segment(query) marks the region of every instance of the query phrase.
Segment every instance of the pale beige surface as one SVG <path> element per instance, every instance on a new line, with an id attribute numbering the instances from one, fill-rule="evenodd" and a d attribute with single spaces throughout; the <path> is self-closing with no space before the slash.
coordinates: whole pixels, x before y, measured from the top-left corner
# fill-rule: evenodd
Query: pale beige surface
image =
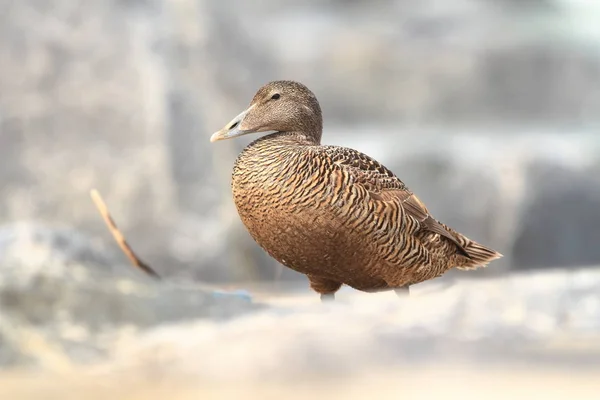
<path id="1" fill-rule="evenodd" d="M 344 289 L 335 303 L 322 304 L 314 294 L 305 289 L 275 293 L 264 288 L 249 288 L 254 297 L 270 306 L 229 319 L 188 318 L 178 321 L 165 321 L 146 328 L 130 326 L 125 321 L 115 327 L 110 336 L 93 339 L 70 334 L 66 337 L 53 335 L 49 328 L 26 329 L 6 318 L 3 333 L 13 341 L 3 344 L 18 354 L 31 357 L 36 361 L 31 370 L 0 371 L 0 399 L 118 399 L 265 398 L 287 399 L 328 398 L 360 399 L 375 395 L 379 398 L 506 399 L 540 397 L 544 399 L 593 399 L 600 391 L 600 269 L 584 268 L 578 270 L 512 275 L 495 279 L 465 280 L 449 285 L 437 281 L 417 286 L 409 298 L 398 299 L 392 292 L 372 295 Z M 74 339 L 82 346 L 103 339 L 107 356 L 95 364 L 87 363 L 73 351 Z M 175 312 L 178 303 L 164 311 L 168 314 Z M 165 307 L 166 298 L 151 307 Z M 92 314 L 102 314 L 102 309 L 90 308 Z"/>
<path id="2" fill-rule="evenodd" d="M 548 400 L 574 399 L 578 400 L 595 399 L 600 391 L 600 369 L 581 371 L 531 369 L 522 367 L 488 368 L 484 369 L 462 366 L 439 366 L 434 369 L 397 370 L 378 373 L 372 372 L 356 379 L 335 380 L 320 382 L 315 379 L 300 380 L 290 384 L 273 384 L 266 381 L 240 385 L 233 380 L 225 383 L 198 382 L 191 379 L 164 381 L 157 377 L 139 375 L 123 376 L 92 376 L 76 372 L 65 375 L 40 377 L 30 373 L 13 373 L 0 376 L 0 398 L 19 400 L 71 400 L 88 399 L 92 400 L 117 399 L 135 400 L 140 399 L 150 400 L 171 398 L 177 400 L 206 398 L 261 399 L 293 399 L 322 398 L 365 399 L 375 397 L 381 399 L 484 399 L 488 400 L 503 399 L 529 399 L 534 398 Z"/>

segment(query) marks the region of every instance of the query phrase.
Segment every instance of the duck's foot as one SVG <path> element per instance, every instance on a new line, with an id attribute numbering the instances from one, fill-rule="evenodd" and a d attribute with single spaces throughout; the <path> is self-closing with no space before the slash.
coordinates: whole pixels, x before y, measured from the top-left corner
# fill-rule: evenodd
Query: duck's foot
<path id="1" fill-rule="evenodd" d="M 327 302 L 334 301 L 335 299 L 335 294 L 333 293 L 328 293 L 326 294 L 321 294 L 320 296 L 321 302 Z"/>
<path id="2" fill-rule="evenodd" d="M 323 302 L 330 301 L 334 301 L 335 297 L 334 293 L 339 290 L 342 284 L 327 278 L 320 277 L 312 275 L 307 275 L 310 283 L 311 288 L 315 291 L 320 294 L 321 300 Z"/>
<path id="3" fill-rule="evenodd" d="M 410 294 L 410 290 L 408 285 L 399 288 L 395 288 L 394 291 L 398 297 L 403 298 L 408 297 Z"/>

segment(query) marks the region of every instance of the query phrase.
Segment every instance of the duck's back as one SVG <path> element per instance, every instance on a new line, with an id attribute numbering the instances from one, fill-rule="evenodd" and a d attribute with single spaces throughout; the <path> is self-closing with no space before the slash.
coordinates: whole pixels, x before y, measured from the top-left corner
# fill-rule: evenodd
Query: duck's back
<path id="1" fill-rule="evenodd" d="M 390 170 L 368 156 L 351 149 L 302 143 L 284 134 L 276 134 L 256 140 L 239 155 L 234 168 L 232 183 L 235 204 L 243 222 L 256 242 L 281 263 L 304 274 L 323 277 L 363 290 L 376 290 L 413 284 L 439 275 L 452 267 L 472 267 L 486 263 L 495 253 L 451 230 L 434 220 L 423 205 Z"/>

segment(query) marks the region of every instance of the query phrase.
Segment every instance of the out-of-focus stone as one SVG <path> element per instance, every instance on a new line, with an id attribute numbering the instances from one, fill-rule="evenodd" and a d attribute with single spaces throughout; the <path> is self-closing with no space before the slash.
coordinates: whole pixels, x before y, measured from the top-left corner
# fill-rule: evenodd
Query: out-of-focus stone
<path id="1" fill-rule="evenodd" d="M 531 165 L 528 172 L 529 180 L 537 183 L 531 189 L 532 194 L 531 205 L 523 215 L 520 233 L 515 237 L 514 258 L 515 267 L 520 269 L 560 267 L 566 265 L 594 265 L 600 257 L 600 159 L 597 164 L 584 169 L 570 168 L 546 162 Z"/>
<path id="2" fill-rule="evenodd" d="M 257 308 L 245 293 L 218 292 L 195 286 L 156 281 L 129 266 L 114 262 L 114 257 L 80 233 L 70 229 L 53 229 L 40 225 L 21 225 L 0 227 L 0 362 L 5 366 L 27 365 L 51 369 L 74 362 L 85 363 L 99 360 L 104 356 L 112 340 L 119 335 L 130 334 L 161 324 L 199 318 L 222 320 Z"/>
<path id="3" fill-rule="evenodd" d="M 409 298 L 399 299 L 392 293 L 364 294 L 343 290 L 334 303 L 323 305 L 314 295 L 268 300 L 273 308 L 222 323 L 194 322 L 161 327 L 147 332 L 138 338 L 122 340 L 117 348 L 116 361 L 110 368 L 130 370 L 146 370 L 163 378 L 185 376 L 207 381 L 230 380 L 254 382 L 266 376 L 272 381 L 294 381 L 307 377 L 359 376 L 366 371 L 403 367 L 413 368 L 463 362 L 486 366 L 510 363 L 583 366 L 600 361 L 600 269 L 522 274 L 486 280 L 461 281 L 454 285 L 429 284 L 415 288 Z"/>

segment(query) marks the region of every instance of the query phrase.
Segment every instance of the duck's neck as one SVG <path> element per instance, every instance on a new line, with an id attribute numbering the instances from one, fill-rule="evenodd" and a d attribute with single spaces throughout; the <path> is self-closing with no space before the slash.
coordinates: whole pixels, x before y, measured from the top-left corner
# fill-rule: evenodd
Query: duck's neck
<path id="1" fill-rule="evenodd" d="M 297 131 L 298 132 L 278 132 L 266 135 L 252 142 L 251 145 L 259 144 L 272 145 L 270 144 L 293 145 L 309 145 L 316 146 L 320 145 L 320 140 L 321 134 L 316 134 Z"/>
<path id="2" fill-rule="evenodd" d="M 247 170 L 263 170 L 275 171 L 279 168 L 285 169 L 289 163 L 294 164 L 297 155 L 306 151 L 308 147 L 312 148 L 321 145 L 315 138 L 300 132 L 276 132 L 259 138 L 250 143 L 238 156 L 235 163 L 233 175 L 235 177 Z"/>

